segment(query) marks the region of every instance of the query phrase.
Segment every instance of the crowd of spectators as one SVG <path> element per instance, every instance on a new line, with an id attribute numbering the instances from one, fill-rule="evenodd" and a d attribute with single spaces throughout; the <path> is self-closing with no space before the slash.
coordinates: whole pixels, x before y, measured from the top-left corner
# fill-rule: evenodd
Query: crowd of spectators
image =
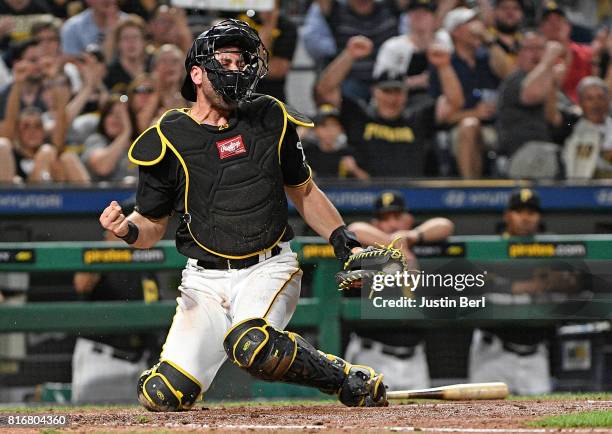
<path id="1" fill-rule="evenodd" d="M 315 129 L 300 131 L 314 174 L 320 177 L 366 179 L 381 177 L 410 178 L 432 177 L 491 178 L 599 178 L 612 176 L 612 123 L 610 112 L 612 36 L 608 1 L 581 2 L 526 0 L 312 0 L 301 18 L 287 14 L 287 2 L 277 1 L 274 10 L 239 14 L 186 10 L 172 6 L 171 2 L 151 0 L 0 0 L 0 182 L 135 182 L 138 170 L 126 159 L 130 143 L 168 109 L 190 105 L 180 96 L 184 55 L 195 36 L 216 19 L 231 16 L 245 20 L 258 31 L 270 54 L 269 73 L 256 90 L 291 103 L 292 91 L 286 87 L 299 38 L 315 66 L 317 77 L 312 94 L 318 112 L 309 114 L 318 121 Z"/>

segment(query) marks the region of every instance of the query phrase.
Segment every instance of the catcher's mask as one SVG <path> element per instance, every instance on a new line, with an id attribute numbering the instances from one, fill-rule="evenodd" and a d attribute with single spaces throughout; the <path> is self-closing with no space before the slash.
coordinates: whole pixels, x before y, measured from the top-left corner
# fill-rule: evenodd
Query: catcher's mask
<path id="1" fill-rule="evenodd" d="M 194 42 L 186 57 L 185 64 L 187 74 L 181 90 L 183 97 L 191 101 L 196 101 L 196 91 L 195 86 L 191 79 L 190 73 L 192 66 L 199 66 L 204 70 L 215 91 L 230 103 L 237 103 L 244 100 L 249 99 L 259 80 L 265 76 L 268 70 L 268 52 L 264 46 L 257 32 L 246 23 L 235 19 L 227 19 L 220 22 L 198 36 Z M 239 50 L 240 58 L 238 69 L 226 69 L 219 60 L 220 56 L 219 49 L 225 47 L 234 47 Z"/>

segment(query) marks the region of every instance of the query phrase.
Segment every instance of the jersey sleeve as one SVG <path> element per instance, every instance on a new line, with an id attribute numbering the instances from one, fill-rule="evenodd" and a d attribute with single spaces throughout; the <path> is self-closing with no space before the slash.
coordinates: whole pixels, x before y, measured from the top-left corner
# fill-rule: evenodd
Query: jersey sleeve
<path id="1" fill-rule="evenodd" d="M 311 169 L 307 163 L 302 144 L 294 127 L 289 123 L 281 146 L 280 157 L 284 185 L 291 187 L 298 187 L 308 182 L 311 178 Z"/>
<path id="2" fill-rule="evenodd" d="M 155 218 L 161 218 L 169 215 L 174 211 L 178 188 L 178 175 L 176 160 L 174 156 L 168 153 L 159 163 L 151 166 L 139 166 L 139 178 L 136 199 L 136 211 L 145 216 Z"/>

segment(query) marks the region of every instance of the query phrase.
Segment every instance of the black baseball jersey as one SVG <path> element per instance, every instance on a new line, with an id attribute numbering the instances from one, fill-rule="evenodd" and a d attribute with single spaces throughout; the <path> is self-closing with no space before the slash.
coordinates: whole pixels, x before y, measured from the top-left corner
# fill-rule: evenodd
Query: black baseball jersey
<path id="1" fill-rule="evenodd" d="M 381 118 L 373 106 L 368 106 L 347 96 L 343 96 L 341 111 L 341 122 L 346 132 L 349 143 L 354 150 L 357 163 L 373 177 L 422 177 L 425 173 L 425 159 L 428 141 L 435 130 L 435 106 L 434 102 L 427 103 L 413 112 L 408 111 L 401 114 L 399 118 L 391 120 Z"/>
<path id="2" fill-rule="evenodd" d="M 204 259 L 217 256 L 228 258 L 243 258 L 261 253 L 294 236 L 287 222 L 288 212 L 284 186 L 299 186 L 309 181 L 312 176 L 293 124 L 312 126 L 311 122 L 277 100 L 268 96 L 261 96 L 253 101 L 240 105 L 229 120 L 228 124 L 220 127 L 197 123 L 189 114 L 188 109 L 172 110 L 163 115 L 158 123 L 143 133 L 132 146 L 129 153 L 131 161 L 141 166 L 136 203 L 138 212 L 148 217 L 159 218 L 177 211 L 182 217 L 176 236 L 178 250 L 189 258 Z"/>

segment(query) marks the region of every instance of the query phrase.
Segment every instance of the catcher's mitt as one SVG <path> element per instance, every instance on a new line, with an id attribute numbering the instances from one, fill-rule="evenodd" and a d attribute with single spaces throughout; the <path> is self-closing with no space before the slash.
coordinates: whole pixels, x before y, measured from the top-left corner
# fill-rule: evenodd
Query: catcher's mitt
<path id="1" fill-rule="evenodd" d="M 335 277 L 341 291 L 351 288 L 361 287 L 364 278 L 370 278 L 378 274 L 393 274 L 407 270 L 408 266 L 407 260 L 401 250 L 396 248 L 391 245 L 378 247 L 370 246 L 359 252 L 351 255 L 344 264 L 343 271 L 338 272 Z"/>

